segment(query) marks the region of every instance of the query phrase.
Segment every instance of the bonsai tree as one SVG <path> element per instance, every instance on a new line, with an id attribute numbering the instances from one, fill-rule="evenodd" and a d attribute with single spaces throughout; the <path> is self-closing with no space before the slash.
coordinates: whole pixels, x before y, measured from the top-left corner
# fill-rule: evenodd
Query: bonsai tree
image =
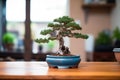
<path id="1" fill-rule="evenodd" d="M 62 38 L 67 37 L 73 38 L 71 37 L 78 38 L 87 39 L 88 37 L 88 35 L 83 34 L 79 32 L 78 31 L 82 30 L 81 26 L 79 24 L 75 23 L 74 19 L 67 16 L 62 16 L 64 17 L 60 17 L 58 18 L 53 20 L 53 22 L 48 24 L 48 27 L 50 27 L 50 29 L 44 30 L 39 33 L 43 35 L 53 34 L 51 33 L 56 33 L 56 35 L 48 37 L 49 38 L 41 38 L 34 40 L 38 43 L 47 43 L 51 40 L 58 40 L 59 42 L 59 49 L 57 53 L 57 55 L 71 55 L 69 48 L 64 45 L 64 39 Z"/>

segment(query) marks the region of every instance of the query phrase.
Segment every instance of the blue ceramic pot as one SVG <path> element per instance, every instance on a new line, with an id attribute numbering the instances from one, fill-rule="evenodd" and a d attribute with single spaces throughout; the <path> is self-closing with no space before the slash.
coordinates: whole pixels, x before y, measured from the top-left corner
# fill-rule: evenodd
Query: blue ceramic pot
<path id="1" fill-rule="evenodd" d="M 78 65 L 80 62 L 81 61 L 80 56 L 57 56 L 51 55 L 47 55 L 46 60 L 49 66 L 49 67 L 53 67 L 64 68 L 68 68 L 73 67 L 71 68 L 75 67 L 78 67 Z"/>

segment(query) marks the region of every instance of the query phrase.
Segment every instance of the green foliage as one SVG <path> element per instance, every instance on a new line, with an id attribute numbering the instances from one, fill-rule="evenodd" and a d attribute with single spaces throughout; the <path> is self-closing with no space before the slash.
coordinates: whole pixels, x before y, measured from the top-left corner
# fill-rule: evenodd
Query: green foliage
<path id="1" fill-rule="evenodd" d="M 57 32 L 56 36 L 52 37 L 54 36 L 50 36 L 50 37 L 46 39 L 46 38 L 44 39 L 42 38 L 34 40 L 39 43 L 48 43 L 50 39 L 51 40 L 59 40 L 61 36 L 62 38 L 65 37 L 71 37 L 78 38 L 87 39 L 88 37 L 88 35 L 84 35 L 80 33 L 73 33 L 72 31 L 78 30 L 82 30 L 82 29 L 79 24 L 75 23 L 73 18 L 71 18 L 67 16 L 62 16 L 64 17 L 60 17 L 58 18 L 53 20 L 53 22 L 48 24 L 48 28 L 49 27 L 51 28 L 46 30 L 41 31 L 41 34 L 44 35 L 51 34 L 53 32 Z"/>
<path id="2" fill-rule="evenodd" d="M 117 26 L 113 31 L 113 38 L 119 40 L 120 40 L 120 30 Z"/>
<path id="3" fill-rule="evenodd" d="M 41 43 L 48 43 L 50 41 L 48 39 L 44 38 L 45 39 L 39 38 L 41 39 L 36 39 L 35 42 L 39 43 L 43 42 Z"/>
<path id="4" fill-rule="evenodd" d="M 52 40 L 56 40 L 56 38 L 54 37 L 50 37 L 47 39 Z"/>
<path id="5" fill-rule="evenodd" d="M 77 30 L 75 29 L 80 30 L 83 29 L 79 26 L 80 25 L 75 23 L 75 22 L 71 22 L 69 23 L 65 26 L 72 29 L 70 30 Z"/>
<path id="6" fill-rule="evenodd" d="M 54 22 L 63 23 L 68 23 L 74 21 L 74 19 L 67 16 L 64 16 L 56 19 L 54 19 Z"/>
<path id="7" fill-rule="evenodd" d="M 4 34 L 2 40 L 4 44 L 14 44 L 15 40 L 15 36 L 11 33 L 8 33 L 8 32 Z"/>
<path id="8" fill-rule="evenodd" d="M 48 23 L 48 27 L 54 28 L 52 29 L 55 30 L 59 30 L 61 26 L 62 25 L 55 23 L 57 24 L 52 23 Z"/>
<path id="9" fill-rule="evenodd" d="M 80 38 L 87 39 L 89 37 L 86 35 L 84 35 L 80 33 L 74 33 L 75 38 Z"/>
<path id="10" fill-rule="evenodd" d="M 54 31 L 50 29 L 46 30 L 41 31 L 41 33 L 39 34 L 45 35 L 49 34 Z"/>
<path id="11" fill-rule="evenodd" d="M 112 40 L 111 36 L 107 34 L 103 31 L 99 33 L 97 39 L 96 37 L 95 44 L 98 45 L 111 45 L 112 41 Z"/>
<path id="12" fill-rule="evenodd" d="M 54 41 L 49 41 L 48 46 L 51 50 L 54 46 L 55 44 L 55 42 Z"/>
<path id="13" fill-rule="evenodd" d="M 48 43 L 50 39 L 51 40 L 56 40 L 56 38 L 52 37 L 48 37 L 50 38 L 45 38 L 35 39 L 35 42 L 40 43 Z"/>
<path id="14" fill-rule="evenodd" d="M 48 26 L 49 27 L 54 27 L 54 24 L 53 23 L 49 23 Z"/>

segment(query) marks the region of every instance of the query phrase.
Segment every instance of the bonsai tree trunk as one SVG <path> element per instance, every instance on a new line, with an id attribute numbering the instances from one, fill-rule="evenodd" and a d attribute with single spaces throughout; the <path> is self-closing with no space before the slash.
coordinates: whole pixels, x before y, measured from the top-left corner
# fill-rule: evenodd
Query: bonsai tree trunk
<path id="1" fill-rule="evenodd" d="M 60 37 L 59 42 L 59 49 L 64 46 L 64 41 L 62 37 Z"/>
<path id="2" fill-rule="evenodd" d="M 68 47 L 64 46 L 64 41 L 63 37 L 58 36 L 60 37 L 58 38 L 59 40 L 59 48 L 58 55 L 71 55 Z"/>

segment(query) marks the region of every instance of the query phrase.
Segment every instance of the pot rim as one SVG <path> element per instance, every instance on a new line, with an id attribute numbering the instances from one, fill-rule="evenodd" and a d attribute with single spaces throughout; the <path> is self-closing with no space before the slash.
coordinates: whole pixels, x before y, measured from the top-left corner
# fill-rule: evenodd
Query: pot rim
<path id="1" fill-rule="evenodd" d="M 120 52 L 120 48 L 115 48 L 114 47 L 113 52 Z"/>
<path id="2" fill-rule="evenodd" d="M 47 57 L 49 57 L 53 58 L 51 57 L 56 58 L 80 58 L 80 56 L 78 55 L 66 56 L 59 56 L 51 55 L 47 55 Z"/>

